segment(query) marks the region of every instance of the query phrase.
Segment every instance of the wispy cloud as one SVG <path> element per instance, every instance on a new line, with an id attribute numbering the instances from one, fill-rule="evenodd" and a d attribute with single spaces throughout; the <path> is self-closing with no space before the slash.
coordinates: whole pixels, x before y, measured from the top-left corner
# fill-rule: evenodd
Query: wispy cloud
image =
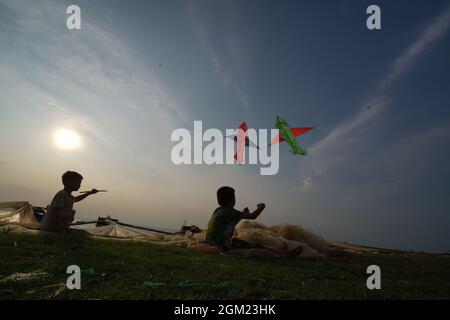
<path id="1" fill-rule="evenodd" d="M 309 148 L 309 158 L 305 160 L 301 167 L 301 172 L 303 191 L 317 190 L 311 186 L 316 183 L 321 178 L 325 177 L 329 172 L 336 165 L 348 160 L 353 157 L 360 147 L 368 144 L 367 137 L 375 126 L 373 125 L 381 116 L 386 109 L 389 108 L 390 100 L 389 90 L 406 72 L 414 67 L 424 53 L 436 42 L 446 34 L 450 26 L 450 6 L 447 6 L 443 12 L 421 31 L 419 35 L 413 43 L 397 57 L 388 71 L 381 79 L 378 86 L 369 97 L 361 105 L 357 110 L 355 114 L 337 126 L 325 137 Z"/>
<path id="2" fill-rule="evenodd" d="M 231 53 L 236 51 L 236 48 L 231 48 L 232 44 L 232 41 L 227 41 L 231 35 L 227 34 L 225 30 L 219 30 L 220 34 L 220 43 L 214 41 L 213 35 L 214 29 L 212 25 L 207 25 L 205 20 L 192 0 L 187 0 L 188 10 L 194 30 L 200 42 L 201 41 L 208 52 L 214 70 L 223 86 L 231 88 L 240 102 L 244 110 L 248 111 L 250 109 L 250 105 L 246 87 L 241 78 L 242 76 L 236 65 L 235 56 Z M 225 16 L 230 9 L 224 2 L 220 15 Z M 234 38 L 237 35 L 233 34 Z"/>
<path id="3" fill-rule="evenodd" d="M 418 38 L 410 45 L 408 49 L 401 54 L 395 61 L 390 71 L 380 84 L 380 88 L 387 89 L 401 76 L 414 66 L 414 64 L 420 56 L 424 54 L 432 45 L 446 34 L 450 26 L 450 6 L 447 6 L 444 10 L 434 21 L 434 22 L 424 28 Z"/>

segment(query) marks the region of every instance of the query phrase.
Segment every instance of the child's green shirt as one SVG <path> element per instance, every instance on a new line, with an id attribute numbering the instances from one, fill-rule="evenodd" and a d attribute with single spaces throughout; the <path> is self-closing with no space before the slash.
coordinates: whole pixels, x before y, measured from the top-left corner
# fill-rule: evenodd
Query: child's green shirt
<path id="1" fill-rule="evenodd" d="M 220 207 L 215 210 L 210 219 L 206 235 L 206 241 L 208 244 L 230 248 L 231 244 L 232 237 L 236 226 L 242 218 L 242 213 L 232 208 Z"/>

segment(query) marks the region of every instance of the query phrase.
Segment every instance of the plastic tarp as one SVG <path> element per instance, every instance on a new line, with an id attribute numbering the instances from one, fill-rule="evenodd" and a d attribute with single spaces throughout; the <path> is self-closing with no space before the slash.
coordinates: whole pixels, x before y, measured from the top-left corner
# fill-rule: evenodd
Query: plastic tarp
<path id="1" fill-rule="evenodd" d="M 112 225 L 98 226 L 100 227 L 89 228 L 83 229 L 87 232 L 93 235 L 97 236 L 106 237 L 127 238 L 131 239 L 136 237 L 140 235 L 140 233 L 128 229 L 117 224 L 110 224 Z"/>
<path id="2" fill-rule="evenodd" d="M 155 232 L 140 230 L 118 224 L 109 225 L 91 228 L 83 228 L 83 230 L 96 237 L 105 237 L 143 241 L 160 244 L 173 245 L 177 245 L 185 247 L 190 246 L 199 242 L 203 241 L 205 236 L 204 233 L 194 234 L 189 233 L 185 234 L 163 234 Z"/>
<path id="3" fill-rule="evenodd" d="M 17 202 L 0 202 L 0 225 L 11 224 L 19 225 L 28 228 L 36 229 L 39 225 L 39 222 L 34 215 L 32 205 L 25 201 L 21 201 Z"/>

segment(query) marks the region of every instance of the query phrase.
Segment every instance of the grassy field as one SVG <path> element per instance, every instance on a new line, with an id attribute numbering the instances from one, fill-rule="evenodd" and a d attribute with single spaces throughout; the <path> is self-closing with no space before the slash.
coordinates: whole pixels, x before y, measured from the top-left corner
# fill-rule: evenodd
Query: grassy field
<path id="1" fill-rule="evenodd" d="M 0 232 L 0 280 L 16 272 L 26 273 L 38 270 L 48 272 L 48 276 L 41 279 L 14 281 L 0 281 L 0 299 L 450 299 L 450 257 L 427 254 L 365 254 L 355 258 L 343 260 L 310 261 L 293 258 L 252 259 L 200 253 L 181 248 L 161 246 L 138 242 L 94 239 L 80 235 L 29 235 Z M 79 265 L 82 270 L 82 290 L 63 290 L 67 277 L 66 267 L 73 264 Z M 368 290 L 366 286 L 366 267 L 373 264 L 379 265 L 382 273 L 382 290 Z"/>

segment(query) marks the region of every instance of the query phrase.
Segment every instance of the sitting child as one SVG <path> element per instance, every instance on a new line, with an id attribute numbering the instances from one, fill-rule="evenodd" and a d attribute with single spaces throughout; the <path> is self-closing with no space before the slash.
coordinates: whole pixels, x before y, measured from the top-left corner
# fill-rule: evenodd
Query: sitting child
<path id="1" fill-rule="evenodd" d="M 265 204 L 261 203 L 257 205 L 257 208 L 254 212 L 250 213 L 248 208 L 245 208 L 242 213 L 234 208 L 236 202 L 234 189 L 230 187 L 225 186 L 217 189 L 217 201 L 220 206 L 215 210 L 210 219 L 206 235 L 206 243 L 212 245 L 221 247 L 226 250 L 233 249 L 245 249 L 253 247 L 248 242 L 233 238 L 235 228 L 241 219 L 256 219 L 265 208 Z"/>
<path id="2" fill-rule="evenodd" d="M 83 200 L 88 196 L 99 192 L 95 189 L 94 189 L 82 195 L 75 197 L 71 195 L 72 192 L 79 190 L 83 178 L 78 172 L 68 171 L 62 175 L 62 180 L 64 187 L 64 189 L 56 193 L 52 201 L 40 223 L 39 228 L 40 230 L 56 232 L 59 231 L 64 231 L 68 228 L 70 223 L 73 222 L 75 213 L 73 209 L 73 203 Z"/>

